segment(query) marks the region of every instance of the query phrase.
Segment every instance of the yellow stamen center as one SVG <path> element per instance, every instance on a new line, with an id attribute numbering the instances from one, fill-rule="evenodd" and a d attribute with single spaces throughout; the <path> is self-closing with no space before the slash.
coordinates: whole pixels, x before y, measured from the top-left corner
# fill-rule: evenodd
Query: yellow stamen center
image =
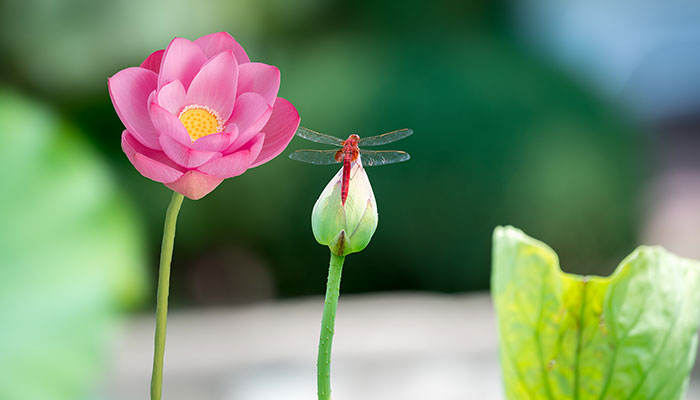
<path id="1" fill-rule="evenodd" d="M 180 113 L 179 118 L 188 132 L 193 142 L 198 139 L 215 133 L 219 133 L 223 131 L 223 121 L 217 112 L 209 107 L 195 104 L 185 107 Z"/>

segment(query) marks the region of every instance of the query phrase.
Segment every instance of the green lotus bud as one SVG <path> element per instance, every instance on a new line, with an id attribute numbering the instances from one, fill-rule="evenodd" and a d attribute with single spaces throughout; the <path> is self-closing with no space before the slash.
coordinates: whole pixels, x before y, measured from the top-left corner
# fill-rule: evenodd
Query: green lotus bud
<path id="1" fill-rule="evenodd" d="M 327 245 L 334 254 L 341 256 L 360 251 L 367 246 L 376 229 L 378 221 L 378 216 L 375 198 L 367 175 L 359 160 L 352 163 L 349 175 L 347 198 L 344 205 L 342 204 L 343 168 L 337 173 L 324 189 L 314 206 L 312 213 L 312 227 L 315 238 L 321 245 Z"/>

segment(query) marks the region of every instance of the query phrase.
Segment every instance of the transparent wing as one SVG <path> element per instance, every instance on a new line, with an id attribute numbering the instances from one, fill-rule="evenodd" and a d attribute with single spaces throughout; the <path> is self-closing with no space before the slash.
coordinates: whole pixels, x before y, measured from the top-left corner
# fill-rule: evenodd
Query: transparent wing
<path id="1" fill-rule="evenodd" d="M 299 150 L 292 152 L 289 156 L 291 159 L 307 163 L 319 165 L 325 165 L 339 163 L 335 158 L 336 152 L 339 150 L 332 149 L 327 150 Z"/>
<path id="2" fill-rule="evenodd" d="M 300 126 L 296 131 L 296 135 L 307 140 L 317 143 L 339 146 L 343 146 L 342 145 L 343 140 L 339 138 L 328 135 L 314 131 Z"/>
<path id="3" fill-rule="evenodd" d="M 382 145 L 394 142 L 400 140 L 413 134 L 413 131 L 410 129 L 403 129 L 394 131 L 375 136 L 360 139 L 359 144 L 361 146 L 375 146 Z"/>
<path id="4" fill-rule="evenodd" d="M 406 161 L 410 159 L 410 155 L 408 153 L 401 151 L 376 151 L 360 149 L 360 155 L 363 166 L 376 166 L 395 163 Z"/>

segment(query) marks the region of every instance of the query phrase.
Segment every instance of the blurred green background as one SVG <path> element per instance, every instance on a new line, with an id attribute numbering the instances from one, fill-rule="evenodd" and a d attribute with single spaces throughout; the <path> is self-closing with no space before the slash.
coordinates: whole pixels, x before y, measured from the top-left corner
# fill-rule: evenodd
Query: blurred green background
<path id="1" fill-rule="evenodd" d="M 102 304 L 105 316 L 126 305 L 151 311 L 162 225 L 170 191 L 143 177 L 130 164 L 119 146 L 123 128 L 108 98 L 107 78 L 123 68 L 137 65 L 151 52 L 165 47 L 175 35 L 193 39 L 212 32 L 228 31 L 244 46 L 252 60 L 278 65 L 282 72 L 281 96 L 290 100 L 300 111 L 303 126 L 340 137 L 352 132 L 367 136 L 409 126 L 416 134 L 392 147 L 413 155 L 407 163 L 368 169 L 380 212 L 379 228 L 366 250 L 347 259 L 342 292 L 407 291 L 458 292 L 489 289 L 491 231 L 498 224 L 512 224 L 551 245 L 560 254 L 565 270 L 606 275 L 639 241 L 640 191 L 648 171 L 646 126 L 590 84 L 531 46 L 514 16 L 518 8 L 511 2 L 490 0 L 448 1 L 199 0 L 185 1 L 0 0 L 0 128 L 3 189 L 0 240 L 0 282 L 46 304 L 38 310 L 53 310 L 55 298 L 26 279 L 66 284 L 57 293 L 87 285 L 104 303 L 81 299 L 81 303 Z M 288 160 L 290 150 L 315 146 L 297 138 L 278 159 L 225 182 L 201 201 L 185 201 L 178 224 L 172 278 L 171 300 L 174 307 L 233 304 L 319 294 L 324 291 L 329 251 L 315 242 L 310 227 L 311 207 L 337 167 L 316 167 Z M 0 291 L 0 309 L 31 310 L 25 301 Z M 76 229 L 86 222 L 90 230 Z"/>

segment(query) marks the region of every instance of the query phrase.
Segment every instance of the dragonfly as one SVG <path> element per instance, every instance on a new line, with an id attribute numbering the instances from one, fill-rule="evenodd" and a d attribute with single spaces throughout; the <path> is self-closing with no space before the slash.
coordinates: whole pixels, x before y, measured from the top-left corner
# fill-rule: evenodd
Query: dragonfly
<path id="1" fill-rule="evenodd" d="M 343 168 L 341 192 L 342 203 L 344 206 L 348 195 L 351 166 L 359 157 L 362 166 L 378 166 L 406 161 L 410 159 L 410 155 L 404 151 L 390 150 L 365 150 L 359 146 L 378 146 L 394 142 L 410 136 L 414 132 L 410 129 L 402 129 L 370 137 L 361 138 L 356 134 L 351 134 L 346 140 L 311 130 L 300 126 L 295 135 L 312 142 L 340 147 L 339 149 L 329 149 L 325 150 L 309 149 L 298 150 L 290 154 L 291 159 L 312 164 L 323 165 L 343 163 Z"/>

